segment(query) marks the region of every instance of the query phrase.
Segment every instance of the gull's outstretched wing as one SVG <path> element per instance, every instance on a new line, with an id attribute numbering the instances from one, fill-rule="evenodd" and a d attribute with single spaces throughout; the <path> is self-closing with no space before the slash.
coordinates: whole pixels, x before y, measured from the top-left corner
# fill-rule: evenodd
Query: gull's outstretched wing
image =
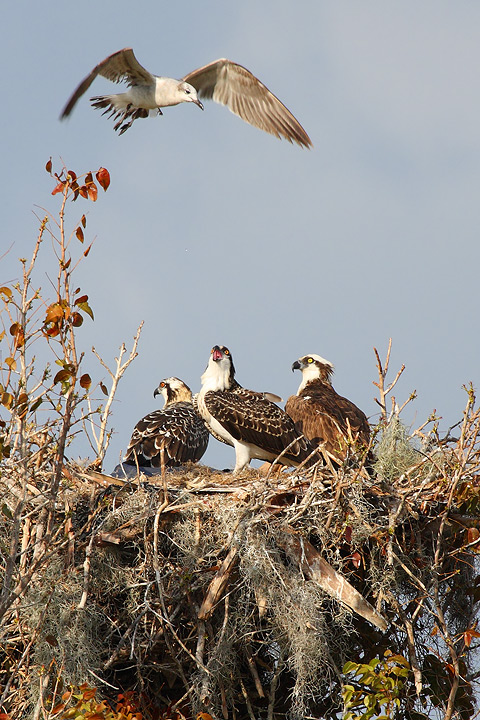
<path id="1" fill-rule="evenodd" d="M 132 48 L 125 48 L 116 52 L 109 56 L 97 65 L 91 72 L 79 85 L 71 96 L 61 114 L 60 118 L 63 119 L 71 113 L 75 105 L 79 99 L 88 89 L 96 77 L 100 75 L 114 82 L 125 80 L 128 85 L 151 85 L 155 83 L 155 77 L 139 64 L 135 56 Z"/>
<path id="2" fill-rule="evenodd" d="M 279 138 L 283 137 L 290 142 L 295 142 L 304 147 L 311 147 L 312 143 L 307 133 L 298 121 L 279 99 L 257 78 L 244 67 L 227 59 L 218 59 L 186 75 L 183 80 L 195 87 L 200 98 L 211 99 L 226 106 L 234 113 L 250 124 Z"/>

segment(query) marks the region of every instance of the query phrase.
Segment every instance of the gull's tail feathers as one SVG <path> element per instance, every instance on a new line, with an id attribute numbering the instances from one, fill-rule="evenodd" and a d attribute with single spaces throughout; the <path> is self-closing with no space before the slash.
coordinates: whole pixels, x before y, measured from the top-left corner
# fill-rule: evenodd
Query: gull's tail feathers
<path id="1" fill-rule="evenodd" d="M 103 109 L 102 116 L 109 113 L 108 117 L 118 121 L 114 126 L 114 130 L 119 132 L 120 135 L 130 128 L 134 121 L 139 118 L 145 118 L 149 116 L 149 109 L 132 107 L 132 104 L 125 101 L 122 95 L 115 94 L 113 95 L 97 96 L 90 98 L 91 106 L 97 109 Z"/>

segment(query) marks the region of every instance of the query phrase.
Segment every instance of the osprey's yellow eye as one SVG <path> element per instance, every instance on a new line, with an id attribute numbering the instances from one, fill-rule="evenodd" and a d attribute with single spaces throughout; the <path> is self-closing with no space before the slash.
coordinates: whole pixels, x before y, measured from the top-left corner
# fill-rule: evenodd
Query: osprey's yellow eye
<path id="1" fill-rule="evenodd" d="M 312 363 L 313 362 L 313 358 L 309 357 L 307 360 L 308 363 Z"/>
<path id="2" fill-rule="evenodd" d="M 228 349 L 225 348 L 224 350 L 224 354 L 228 356 L 230 354 Z"/>

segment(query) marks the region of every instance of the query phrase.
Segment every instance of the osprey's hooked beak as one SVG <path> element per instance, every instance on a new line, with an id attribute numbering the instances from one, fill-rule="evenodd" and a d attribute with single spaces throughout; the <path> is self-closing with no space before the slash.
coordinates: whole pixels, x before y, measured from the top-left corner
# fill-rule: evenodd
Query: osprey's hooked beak
<path id="1" fill-rule="evenodd" d="M 158 386 L 154 391 L 153 395 L 154 397 L 154 399 L 157 395 L 161 394 L 158 388 Z"/>
<path id="2" fill-rule="evenodd" d="M 204 107 L 201 101 L 197 98 L 197 99 L 192 101 L 202 110 L 204 110 Z"/>
<path id="3" fill-rule="evenodd" d="M 299 370 L 301 370 L 301 365 L 299 361 L 297 359 L 292 365 L 292 371 Z"/>

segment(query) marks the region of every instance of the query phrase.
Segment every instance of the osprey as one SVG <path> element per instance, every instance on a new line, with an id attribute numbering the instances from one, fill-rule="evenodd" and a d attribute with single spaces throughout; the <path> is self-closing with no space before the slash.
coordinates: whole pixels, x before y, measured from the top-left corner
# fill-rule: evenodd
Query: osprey
<path id="1" fill-rule="evenodd" d="M 147 118 L 151 110 L 156 110 L 158 114 L 162 114 L 161 108 L 177 105 L 183 102 L 193 102 L 203 110 L 199 96 L 224 105 L 248 123 L 275 136 L 308 148 L 313 144 L 304 129 L 292 114 L 283 104 L 263 83 L 244 67 L 225 58 L 214 61 L 189 73 L 180 80 L 153 75 L 140 65 L 131 48 L 125 48 L 109 56 L 95 67 L 81 82 L 68 101 L 60 116 L 62 120 L 69 115 L 80 98 L 88 89 L 96 77 L 100 75 L 114 82 L 125 81 L 130 88 L 124 93 L 92 97 L 91 102 L 94 108 L 102 109 L 117 121 L 113 128 L 121 134 L 129 128 L 137 118 Z"/>
<path id="2" fill-rule="evenodd" d="M 294 421 L 298 431 L 303 433 L 314 446 L 322 443 L 325 449 L 341 462 L 345 459 L 353 440 L 354 446 L 367 448 L 370 440 L 370 429 L 366 415 L 352 402 L 336 393 L 331 383 L 331 379 L 334 369 L 332 363 L 316 354 L 302 356 L 292 364 L 292 370 L 302 370 L 302 380 L 296 395 L 289 398 L 284 409 Z"/>
<path id="3" fill-rule="evenodd" d="M 175 377 L 170 377 L 161 381 L 153 396 L 161 394 L 165 400 L 164 407 L 149 414 L 139 421 L 135 427 L 124 460 L 125 464 L 136 465 L 137 460 L 140 467 L 161 468 L 161 449 L 163 443 L 165 467 L 177 467 L 189 461 L 198 462 L 207 450 L 209 434 L 205 424 L 194 409 L 191 390 L 183 381 Z"/>
<path id="4" fill-rule="evenodd" d="M 207 367 L 201 378 L 202 387 L 196 399 L 198 411 L 212 434 L 217 439 L 235 448 L 236 458 L 234 473 L 239 473 L 253 458 L 272 462 L 285 450 L 279 461 L 286 466 L 298 466 L 316 452 L 296 429 L 290 417 L 269 399 L 270 394 L 256 392 L 243 388 L 235 379 L 235 369 L 230 352 L 227 347 L 215 345 L 212 349 Z"/>

